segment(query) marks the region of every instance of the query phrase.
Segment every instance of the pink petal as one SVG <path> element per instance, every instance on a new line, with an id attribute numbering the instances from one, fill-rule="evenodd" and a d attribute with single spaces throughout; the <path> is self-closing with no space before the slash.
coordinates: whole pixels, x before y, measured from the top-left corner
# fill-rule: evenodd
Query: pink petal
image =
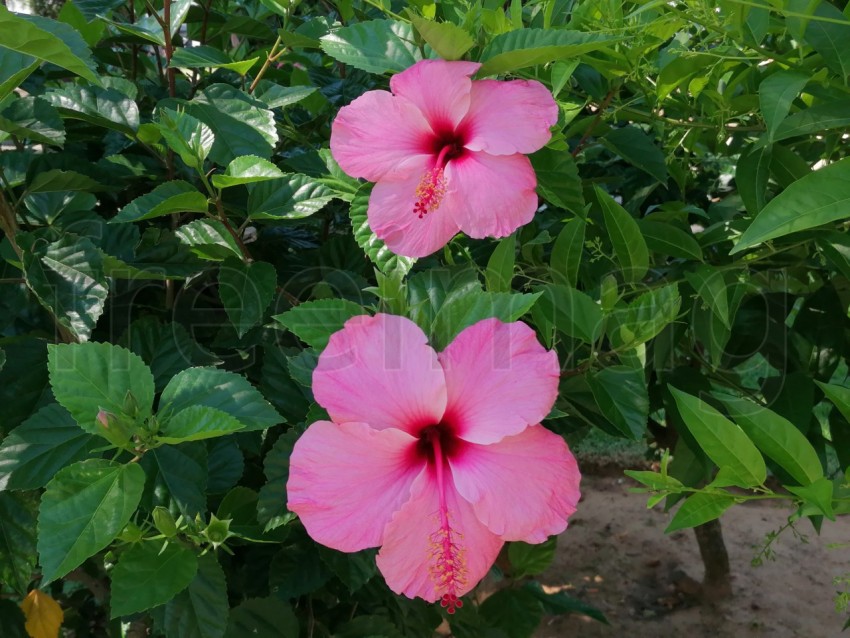
<path id="1" fill-rule="evenodd" d="M 441 205 L 420 218 L 414 210 L 414 206 L 417 200 L 417 188 L 433 164 L 432 160 L 428 162 L 421 162 L 417 171 L 413 172 L 409 178 L 401 181 L 387 182 L 380 182 L 375 185 L 371 195 L 367 214 L 369 225 L 375 233 L 394 253 L 410 257 L 421 257 L 429 255 L 446 245 L 459 230 L 457 223 L 449 213 L 445 206 Z"/>
<path id="2" fill-rule="evenodd" d="M 409 173 L 410 166 L 422 161 L 429 153 L 427 143 L 433 136 L 431 129 L 420 111 L 414 104 L 404 98 L 394 96 L 386 91 L 369 91 L 341 109 L 332 125 L 330 147 L 333 156 L 345 172 L 354 177 L 361 177 L 371 181 L 404 177 Z"/>
<path id="3" fill-rule="evenodd" d="M 453 131 L 455 126 L 463 119 L 469 108 L 472 83 L 470 77 L 482 66 L 477 63 L 459 61 L 423 60 L 391 78 L 390 87 L 394 94 L 405 97 L 417 106 L 436 132 Z"/>
<path id="4" fill-rule="evenodd" d="M 438 585 L 434 573 L 442 556 L 439 550 L 440 517 L 440 496 L 433 468 L 417 476 L 412 488 L 410 500 L 395 514 L 385 530 L 384 542 L 377 557 L 377 564 L 391 590 L 411 598 L 420 597 L 432 603 L 448 593 L 460 596 L 466 594 L 484 577 L 495 560 L 503 544 L 502 539 L 490 532 L 475 516 L 471 505 L 459 496 L 450 480 L 445 487 L 445 501 L 452 542 L 462 570 L 452 592 Z"/>
<path id="5" fill-rule="evenodd" d="M 410 489 L 415 479 L 425 468 L 424 463 L 414 463 L 416 439 L 398 429 L 375 430 L 363 423 L 348 423 L 340 425 L 326 421 L 319 421 L 312 424 L 297 441 L 290 459 L 290 473 L 287 485 L 288 508 L 298 514 L 309 535 L 319 543 L 344 552 L 352 552 L 381 545 L 384 537 L 384 529 L 394 513 L 410 498 Z"/>
<path id="6" fill-rule="evenodd" d="M 456 455 L 449 458 L 453 478 L 459 494 L 472 504 L 477 518 L 494 533 L 506 540 L 539 543 L 566 530 L 568 517 L 575 512 L 580 495 L 579 489 L 580 475 L 576 462 L 563 438 L 538 425 L 533 425 L 517 435 L 508 437 L 491 445 L 467 445 Z"/>
<path id="7" fill-rule="evenodd" d="M 494 443 L 506 437 L 518 434 L 531 425 L 539 423 L 551 410 L 557 395 L 560 371 L 556 352 L 543 349 L 532 329 L 522 322 L 504 323 L 494 318 L 483 320 L 463 330 L 439 356 L 445 375 L 448 399 L 444 422 L 453 426 L 455 435 L 467 441 L 482 444 Z"/>
<path id="8" fill-rule="evenodd" d="M 538 199 L 535 191 L 536 177 L 528 157 L 519 154 L 502 156 L 496 156 L 481 152 L 467 152 L 462 157 L 450 161 L 445 170 L 448 191 L 439 211 L 451 215 L 462 231 L 474 238 L 503 237 L 531 221 L 538 206 Z"/>
<path id="9" fill-rule="evenodd" d="M 427 338 L 418 326 L 407 318 L 379 313 L 373 317 L 363 315 L 348 320 L 342 329 L 332 335 L 313 373 L 313 391 L 316 401 L 326 409 L 334 422 L 343 423 L 354 421 L 367 423 L 375 429 L 396 428 L 414 433 L 423 426 L 440 422 L 446 403 L 446 391 L 444 377 L 435 352 L 427 343 Z"/>
<path id="10" fill-rule="evenodd" d="M 526 154 L 535 152 L 544 146 L 551 138 L 550 128 L 558 121 L 558 107 L 549 90 L 538 81 L 520 80 L 506 81 L 482 80 L 472 82 L 469 110 L 460 128 L 467 133 L 466 149 L 477 151 L 485 151 L 492 155 L 510 155 L 516 153 Z"/>

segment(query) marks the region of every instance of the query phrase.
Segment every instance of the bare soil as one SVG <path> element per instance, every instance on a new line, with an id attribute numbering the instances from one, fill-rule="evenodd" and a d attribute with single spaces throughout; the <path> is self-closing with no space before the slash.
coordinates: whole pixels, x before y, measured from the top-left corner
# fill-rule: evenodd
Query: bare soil
<path id="1" fill-rule="evenodd" d="M 722 526 L 732 568 L 733 597 L 717 603 L 701 603 L 699 582 L 704 571 L 692 529 L 667 535 L 663 533 L 672 515 L 658 507 L 648 511 L 645 496 L 628 492 L 634 484 L 620 473 L 614 476 L 585 476 L 582 483 L 583 498 L 559 544 L 555 561 L 539 579 L 549 591 L 563 591 L 602 610 L 611 624 L 607 626 L 582 616 L 548 617 L 535 634 L 535 638 L 692 638 L 761 637 L 850 638 L 850 630 L 841 633 L 848 616 L 835 612 L 834 598 L 838 589 L 832 579 L 850 573 L 850 516 L 833 523 L 826 520 L 819 536 L 807 520 L 796 524 L 805 541 L 786 530 L 772 545 L 774 558 L 757 567 L 750 563 L 766 542 L 767 534 L 784 526 L 791 511 L 773 501 L 734 506 L 723 515 Z"/>

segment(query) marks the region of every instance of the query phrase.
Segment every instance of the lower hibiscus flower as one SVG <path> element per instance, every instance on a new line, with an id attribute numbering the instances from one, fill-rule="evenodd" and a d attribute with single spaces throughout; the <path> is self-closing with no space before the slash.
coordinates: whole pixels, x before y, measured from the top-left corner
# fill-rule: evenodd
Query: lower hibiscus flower
<path id="1" fill-rule="evenodd" d="M 332 420 L 313 423 L 298 440 L 291 457 L 287 507 L 298 515 L 312 539 L 345 553 L 380 546 L 376 564 L 395 593 L 441 602 L 450 614 L 463 603 L 459 600 L 485 576 L 505 541 L 543 542 L 549 536 L 563 531 L 578 502 L 580 473 L 564 440 L 539 424 L 553 406 L 558 391 L 559 365 L 555 353 L 544 349 L 529 326 L 487 318 L 462 331 L 439 355 L 428 345 L 426 336 L 410 319 L 380 314 L 352 318 L 330 340 L 313 375 L 313 393 Z"/>

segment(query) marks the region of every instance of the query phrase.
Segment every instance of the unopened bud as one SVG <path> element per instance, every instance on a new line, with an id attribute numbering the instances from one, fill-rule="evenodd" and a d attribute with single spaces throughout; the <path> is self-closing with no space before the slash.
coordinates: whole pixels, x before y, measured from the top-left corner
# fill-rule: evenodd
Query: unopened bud
<path id="1" fill-rule="evenodd" d="M 152 513 L 154 524 L 158 531 L 166 537 L 171 538 L 177 534 L 178 530 L 175 520 L 169 510 L 161 506 L 156 506 Z"/>

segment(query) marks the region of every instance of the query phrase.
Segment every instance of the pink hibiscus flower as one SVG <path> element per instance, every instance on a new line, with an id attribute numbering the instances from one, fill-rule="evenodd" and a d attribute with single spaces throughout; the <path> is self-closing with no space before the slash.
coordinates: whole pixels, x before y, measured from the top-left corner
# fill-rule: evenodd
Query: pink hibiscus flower
<path id="1" fill-rule="evenodd" d="M 298 440 L 291 455 L 287 507 L 298 515 L 312 539 L 345 553 L 381 546 L 376 561 L 390 588 L 397 593 L 440 602 L 451 613 L 463 604 L 459 599 L 485 576 L 505 541 L 541 542 L 563 531 L 578 502 L 580 474 L 564 440 L 539 424 L 555 403 L 560 370 L 555 352 L 544 350 L 527 324 L 486 319 L 464 330 L 439 355 L 428 345 L 424 333 L 410 319 L 380 314 L 352 318 L 332 336 L 313 374 L 313 394 L 333 420 L 313 423 Z"/>
<path id="2" fill-rule="evenodd" d="M 542 148 L 551 138 L 550 127 L 557 122 L 558 108 L 550 92 L 537 81 L 470 80 L 480 63 L 425 60 L 390 78 L 390 91 L 369 91 L 341 110 L 332 125 L 330 145 L 333 156 L 347 174 L 376 182 L 369 201 L 368 220 L 373 231 L 395 253 L 415 257 L 429 255 L 446 244 L 459 230 L 474 238 L 504 237 L 531 220 L 537 208 L 536 176 L 526 155 Z"/>

